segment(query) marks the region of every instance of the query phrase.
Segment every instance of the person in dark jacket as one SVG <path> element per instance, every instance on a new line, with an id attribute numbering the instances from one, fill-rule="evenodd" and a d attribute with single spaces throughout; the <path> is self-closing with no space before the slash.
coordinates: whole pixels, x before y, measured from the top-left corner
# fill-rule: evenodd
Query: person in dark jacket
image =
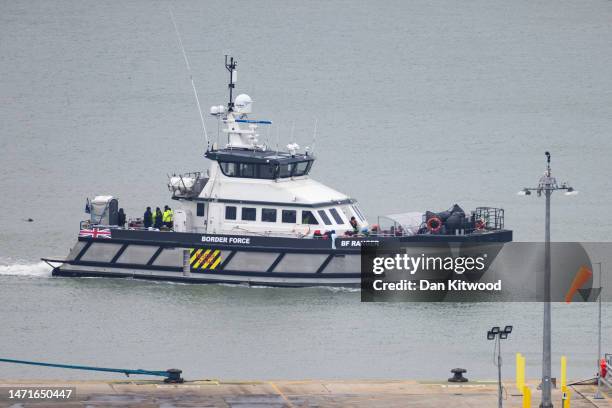
<path id="1" fill-rule="evenodd" d="M 353 215 L 350 220 L 350 225 L 351 225 L 353 229 L 353 233 L 356 234 L 359 232 L 359 226 L 357 221 L 355 217 Z"/>
<path id="2" fill-rule="evenodd" d="M 159 229 L 162 227 L 163 223 L 163 215 L 160 208 L 158 207 L 156 207 L 156 211 L 154 217 L 154 227 L 158 229 Z"/>
<path id="3" fill-rule="evenodd" d="M 151 207 L 147 207 L 143 217 L 144 227 L 145 228 L 150 228 L 153 224 L 153 215 L 151 211 Z"/>
<path id="4" fill-rule="evenodd" d="M 118 226 L 122 228 L 125 228 L 126 220 L 126 215 L 123 209 L 124 208 L 120 208 L 118 214 Z"/>

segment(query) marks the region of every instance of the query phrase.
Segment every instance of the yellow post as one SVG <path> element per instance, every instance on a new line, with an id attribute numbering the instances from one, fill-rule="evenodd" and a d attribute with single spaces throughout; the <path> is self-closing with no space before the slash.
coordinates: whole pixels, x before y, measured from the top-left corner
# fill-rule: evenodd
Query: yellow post
<path id="1" fill-rule="evenodd" d="M 516 386 L 520 393 L 522 390 L 522 388 L 520 380 L 520 367 L 521 353 L 516 353 L 516 360 L 515 364 L 516 368 Z"/>
<path id="2" fill-rule="evenodd" d="M 516 353 L 516 388 L 520 391 L 518 392 L 522 391 L 520 377 L 521 379 L 520 371 L 521 373 L 521 353 Z"/>
<path id="3" fill-rule="evenodd" d="M 561 359 L 561 388 L 563 389 L 567 384 L 567 361 L 566 356 L 562 356 Z"/>
<path id="4" fill-rule="evenodd" d="M 523 394 L 522 404 L 522 408 L 531 408 L 531 394 L 530 389 L 528 386 L 524 385 L 522 390 Z"/>
<path id="5" fill-rule="evenodd" d="M 571 402 L 571 393 L 568 388 L 567 386 L 563 385 L 561 389 L 562 391 L 562 408 L 570 408 Z"/>
<path id="6" fill-rule="evenodd" d="M 524 386 L 525 386 L 525 359 L 523 355 L 519 353 L 517 353 L 516 360 L 516 383 L 517 389 L 518 389 L 520 393 L 522 391 Z"/>

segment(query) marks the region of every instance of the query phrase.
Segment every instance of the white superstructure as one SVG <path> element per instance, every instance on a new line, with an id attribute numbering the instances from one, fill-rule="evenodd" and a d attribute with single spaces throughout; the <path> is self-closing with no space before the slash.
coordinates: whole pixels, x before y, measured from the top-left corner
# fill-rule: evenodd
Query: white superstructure
<path id="1" fill-rule="evenodd" d="M 174 230 L 182 232 L 307 237 L 333 231 L 337 234 L 355 230 L 349 221 L 354 217 L 360 228 L 366 228 L 368 222 L 352 198 L 310 178 L 309 173 L 315 159 L 309 152 L 299 153 L 300 146 L 294 143 L 289 144 L 285 152 L 272 151 L 258 140 L 257 127 L 261 124 L 268 125 L 272 122 L 249 119 L 248 115 L 252 113 L 253 100 L 247 94 L 240 94 L 232 101 L 232 96 L 236 75 L 236 64 L 232 59 L 226 66 L 230 72 L 230 101 L 226 109 L 224 105 L 211 107 L 210 113 L 218 118 L 223 124 L 222 132 L 227 141 L 223 148 L 213 145 L 205 154 L 213 162 L 204 177 L 197 173 L 171 177 L 169 187 L 180 204 Z"/>

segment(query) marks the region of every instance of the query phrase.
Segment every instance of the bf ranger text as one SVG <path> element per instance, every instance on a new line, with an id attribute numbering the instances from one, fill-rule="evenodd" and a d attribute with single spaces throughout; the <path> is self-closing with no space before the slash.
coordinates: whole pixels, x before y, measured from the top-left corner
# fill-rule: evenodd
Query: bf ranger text
<path id="1" fill-rule="evenodd" d="M 422 278 L 421 280 L 403 280 L 392 282 L 386 282 L 382 280 L 375 280 L 373 283 L 374 290 L 379 291 L 465 291 L 501 291 L 501 280 L 494 282 L 468 282 L 460 280 L 450 280 L 443 282 L 431 282 Z"/>

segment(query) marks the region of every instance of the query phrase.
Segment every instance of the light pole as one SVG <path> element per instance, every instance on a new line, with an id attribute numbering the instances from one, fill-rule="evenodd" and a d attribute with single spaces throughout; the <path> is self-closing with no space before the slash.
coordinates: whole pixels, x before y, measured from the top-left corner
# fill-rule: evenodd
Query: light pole
<path id="1" fill-rule="evenodd" d="M 599 269 L 599 287 L 597 291 L 599 297 L 598 302 L 598 350 L 596 368 L 597 366 L 597 390 L 594 399 L 602 399 L 604 398 L 601 392 L 601 371 L 599 366 L 600 362 L 601 354 L 601 328 L 602 298 L 602 293 L 603 289 L 602 284 L 602 262 L 597 262 Z"/>
<path id="2" fill-rule="evenodd" d="M 542 400 L 539 408 L 553 408 L 551 397 L 551 293 L 550 289 L 551 267 L 550 238 L 550 206 L 552 193 L 557 190 L 565 190 L 565 195 L 574 195 L 578 193 L 566 183 L 559 185 L 551 173 L 551 166 L 550 168 L 551 156 L 548 150 L 545 154 L 547 161 L 546 171 L 540 179 L 537 187 L 533 188 L 524 188 L 518 195 L 531 195 L 531 191 L 535 191 L 539 197 L 544 193 L 546 199 L 545 210 L 545 262 L 544 287 L 543 339 L 542 381 L 541 389 L 542 391 Z"/>
<path id="3" fill-rule="evenodd" d="M 512 332 L 513 327 L 508 325 L 509 326 L 505 326 L 504 330 L 500 330 L 500 326 L 496 326 L 487 332 L 487 340 L 495 340 L 495 349 L 497 349 L 497 362 L 496 364 L 498 368 L 498 408 L 503 408 L 502 392 L 503 388 L 502 386 L 501 373 L 502 362 L 501 353 L 501 339 L 507 339 L 509 334 Z"/>

